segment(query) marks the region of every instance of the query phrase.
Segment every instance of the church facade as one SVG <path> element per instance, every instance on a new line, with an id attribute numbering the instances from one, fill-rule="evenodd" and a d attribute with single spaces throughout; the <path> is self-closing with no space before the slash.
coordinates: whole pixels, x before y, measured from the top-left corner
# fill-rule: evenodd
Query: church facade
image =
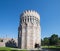
<path id="1" fill-rule="evenodd" d="M 20 21 L 18 29 L 18 47 L 22 49 L 32 49 L 36 48 L 37 44 L 39 46 L 41 46 L 41 31 L 40 20 L 40 16 L 36 11 L 32 10 L 27 10 L 23 12 L 20 16 Z"/>

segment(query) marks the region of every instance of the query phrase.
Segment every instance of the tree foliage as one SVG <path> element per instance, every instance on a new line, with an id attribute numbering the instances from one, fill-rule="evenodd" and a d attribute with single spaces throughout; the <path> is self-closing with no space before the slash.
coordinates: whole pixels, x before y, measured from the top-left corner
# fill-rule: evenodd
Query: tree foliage
<path id="1" fill-rule="evenodd" d="M 45 45 L 49 45 L 49 38 L 45 37 L 44 39 L 44 43 Z"/>
<path id="2" fill-rule="evenodd" d="M 50 45 L 57 45 L 59 37 L 58 39 L 58 35 L 54 34 L 50 37 L 49 42 L 50 40 Z"/>
<path id="3" fill-rule="evenodd" d="M 59 35 L 53 34 L 49 37 L 45 37 L 42 41 L 41 39 L 41 45 L 49 45 L 47 46 L 52 45 L 59 45 L 60 47 L 60 37 L 57 36 Z"/>
<path id="4" fill-rule="evenodd" d="M 17 45 L 15 41 L 15 40 L 12 39 L 10 40 L 9 41 L 5 43 L 6 47 L 17 47 Z"/>

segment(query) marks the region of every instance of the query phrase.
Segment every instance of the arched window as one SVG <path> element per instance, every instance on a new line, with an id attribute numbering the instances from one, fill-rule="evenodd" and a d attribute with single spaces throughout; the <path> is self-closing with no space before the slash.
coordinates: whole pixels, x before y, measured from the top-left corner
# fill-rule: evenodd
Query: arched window
<path id="1" fill-rule="evenodd" d="M 29 21 L 29 15 L 28 17 L 28 23 Z"/>
<path id="2" fill-rule="evenodd" d="M 31 18 L 31 22 L 33 23 L 33 15 Z"/>
<path id="3" fill-rule="evenodd" d="M 24 20 L 25 20 L 26 23 L 26 15 Z"/>
<path id="4" fill-rule="evenodd" d="M 36 16 L 35 18 L 35 25 L 36 23 Z"/>
<path id="5" fill-rule="evenodd" d="M 36 23 L 38 26 L 38 18 L 36 18 Z"/>

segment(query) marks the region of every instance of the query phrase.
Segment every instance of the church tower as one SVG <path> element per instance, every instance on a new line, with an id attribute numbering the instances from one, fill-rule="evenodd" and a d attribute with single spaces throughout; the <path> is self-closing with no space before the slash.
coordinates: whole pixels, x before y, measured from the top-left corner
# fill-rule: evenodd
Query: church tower
<path id="1" fill-rule="evenodd" d="M 27 10 L 23 12 L 20 16 L 20 23 L 18 29 L 18 47 L 22 49 L 33 49 L 37 47 L 38 45 L 41 46 L 41 33 L 40 20 L 40 16 L 36 11 L 32 10 Z"/>

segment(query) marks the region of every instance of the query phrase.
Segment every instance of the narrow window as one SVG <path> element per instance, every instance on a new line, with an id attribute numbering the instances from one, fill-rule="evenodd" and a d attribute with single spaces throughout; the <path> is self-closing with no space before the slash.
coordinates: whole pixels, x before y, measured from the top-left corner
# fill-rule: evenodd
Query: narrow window
<path id="1" fill-rule="evenodd" d="M 31 17 L 31 21 L 33 24 L 33 17 Z"/>
<path id="2" fill-rule="evenodd" d="M 30 22 L 31 20 L 31 15 L 30 17 Z"/>
<path id="3" fill-rule="evenodd" d="M 28 23 L 29 21 L 29 15 L 28 17 Z"/>
<path id="4" fill-rule="evenodd" d="M 35 22 L 36 24 L 36 16 L 34 20 Z"/>
<path id="5" fill-rule="evenodd" d="M 25 17 L 25 23 L 26 21 L 26 15 Z"/>

